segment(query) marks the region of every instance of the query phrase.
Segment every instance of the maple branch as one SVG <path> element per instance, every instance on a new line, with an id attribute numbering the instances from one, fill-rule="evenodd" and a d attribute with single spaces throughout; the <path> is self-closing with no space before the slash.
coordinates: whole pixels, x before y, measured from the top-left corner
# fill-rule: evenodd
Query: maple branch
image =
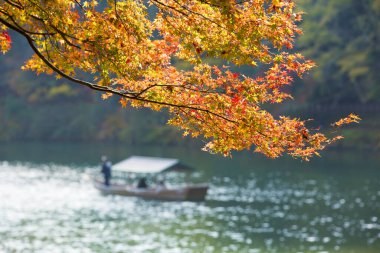
<path id="1" fill-rule="evenodd" d="M 195 119 L 196 121 L 200 121 L 201 122 L 205 125 L 212 126 L 218 129 L 222 132 L 226 134 L 227 135 L 229 135 L 227 131 L 223 129 L 222 128 L 221 126 L 216 124 L 215 121 L 211 120 L 212 121 L 208 121 L 201 116 L 197 117 L 193 115 L 187 111 L 182 109 L 183 108 L 179 108 L 179 109 L 183 114 L 187 115 L 187 117 Z M 210 118 L 210 114 L 208 113 L 207 114 Z M 193 127 L 196 127 L 194 124 Z"/>
<path id="2" fill-rule="evenodd" d="M 181 11 L 174 7 L 169 5 L 167 5 L 157 0 L 150 0 L 152 1 L 159 4 L 160 6 L 164 6 L 165 7 L 173 10 L 187 17 L 189 15 L 187 14 L 182 11 Z M 155 4 L 155 6 L 161 10 L 161 8 Z"/>
<path id="3" fill-rule="evenodd" d="M 5 12 L 1 10 L 0 11 L 0 12 L 9 18 L 15 26 L 26 33 L 34 35 L 55 35 L 55 33 L 43 32 L 35 32 L 27 30 L 19 25 L 12 16 Z"/>
<path id="4" fill-rule="evenodd" d="M 179 88 L 186 90 L 192 91 L 200 93 L 212 94 L 211 93 L 217 94 L 221 94 L 221 92 L 209 90 L 200 90 L 188 87 L 184 86 L 186 85 L 181 85 L 163 84 L 155 84 L 150 86 L 149 86 L 137 93 L 135 96 L 139 97 L 140 96 L 144 93 L 151 89 L 155 87 L 167 87 L 168 89 Z"/>
<path id="5" fill-rule="evenodd" d="M 182 8 L 191 13 L 197 15 L 210 22 L 218 26 L 219 27 L 227 30 L 227 29 L 219 24 L 215 21 L 211 19 L 200 13 L 194 11 L 190 9 L 185 6 L 181 5 L 177 0 L 172 0 L 176 3 Z"/>
<path id="6" fill-rule="evenodd" d="M 79 5 L 81 10 L 83 11 L 84 9 L 83 5 L 77 0 L 73 0 L 75 1 L 77 5 Z"/>
<path id="7" fill-rule="evenodd" d="M 207 17 L 200 13 L 194 11 L 190 9 L 185 6 L 181 5 L 178 1 L 174 0 L 173 1 L 183 9 L 190 13 L 197 15 L 210 22 L 223 29 L 228 30 L 227 28 L 221 25 L 215 21 Z M 160 5 L 173 10 L 187 17 L 190 15 L 186 13 L 173 6 L 165 4 L 157 0 L 150 0 L 157 3 Z M 155 6 L 161 10 L 162 10 L 159 6 L 155 5 Z"/>
<path id="8" fill-rule="evenodd" d="M 0 22 L 9 28 L 19 33 L 27 39 L 28 43 L 32 49 L 41 60 L 49 67 L 55 72 L 65 78 L 71 81 L 85 86 L 91 89 L 99 91 L 107 92 L 123 97 L 130 99 L 156 104 L 170 107 L 191 109 L 199 111 L 205 112 L 218 117 L 229 122 L 236 123 L 237 125 L 237 122 L 217 113 L 213 112 L 209 110 L 197 107 L 187 105 L 170 103 L 168 102 L 157 101 L 137 96 L 140 93 L 127 92 L 124 90 L 118 90 L 112 89 L 108 87 L 94 84 L 86 81 L 75 78 L 66 74 L 58 68 L 45 57 L 34 44 L 34 39 L 21 29 L 18 28 L 9 23 L 5 19 L 0 18 Z"/>
<path id="9" fill-rule="evenodd" d="M 17 32 L 26 37 L 31 37 L 22 29 L 18 28 L 18 27 L 15 23 L 15 25 L 10 24 L 9 22 L 4 19 L 0 17 L 0 22 L 7 27 Z"/>
<path id="10" fill-rule="evenodd" d="M 67 37 L 73 38 L 76 39 L 75 37 L 71 36 L 66 33 L 62 32 L 61 30 L 54 26 L 55 25 L 50 24 L 50 25 L 62 38 L 68 45 L 75 47 L 79 49 L 83 49 L 79 46 L 74 44 L 67 39 Z"/>
<path id="11" fill-rule="evenodd" d="M 6 2 L 14 7 L 15 7 L 19 9 L 24 9 L 22 5 L 19 5 L 13 2 L 14 1 L 4 0 Z"/>
<path id="12" fill-rule="evenodd" d="M 124 29 L 124 32 L 125 30 L 128 34 L 128 30 L 123 19 L 122 18 L 119 14 L 117 8 L 117 0 L 114 0 L 114 5 L 116 17 L 121 20 L 121 23 Z"/>
<path id="13" fill-rule="evenodd" d="M 66 33 L 56 27 L 49 22 L 51 28 L 57 32 L 48 32 L 48 28 L 45 23 L 43 19 L 30 14 L 29 16 L 41 22 L 45 28 L 46 32 L 36 32 L 30 31 L 26 29 L 21 26 L 15 21 L 14 17 L 2 10 L 0 10 L 1 13 L 8 17 L 19 30 L 31 35 L 40 35 L 44 36 L 48 35 L 50 39 L 50 36 L 54 36 L 58 33 L 67 44 L 76 48 L 81 49 L 81 47 L 77 45 L 76 45 L 68 40 L 67 37 L 77 40 L 79 40 L 79 39 L 72 35 Z M 17 7 L 15 8 L 24 9 L 22 8 L 24 7 L 13 4 L 8 0 L 4 0 L 13 6 Z M 45 11 L 42 8 L 35 4 L 41 11 Z M 54 43 L 50 40 L 52 45 Z"/>

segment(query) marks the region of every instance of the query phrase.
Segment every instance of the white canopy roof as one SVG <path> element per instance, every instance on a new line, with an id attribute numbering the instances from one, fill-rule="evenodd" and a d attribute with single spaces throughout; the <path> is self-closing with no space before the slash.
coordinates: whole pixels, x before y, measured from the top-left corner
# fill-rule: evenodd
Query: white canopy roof
<path id="1" fill-rule="evenodd" d="M 154 157 L 136 156 L 132 156 L 120 162 L 113 165 L 112 170 L 120 171 L 124 172 L 141 173 L 159 173 L 167 170 L 174 169 L 183 169 L 188 167 L 180 166 L 178 159 L 162 158 Z"/>

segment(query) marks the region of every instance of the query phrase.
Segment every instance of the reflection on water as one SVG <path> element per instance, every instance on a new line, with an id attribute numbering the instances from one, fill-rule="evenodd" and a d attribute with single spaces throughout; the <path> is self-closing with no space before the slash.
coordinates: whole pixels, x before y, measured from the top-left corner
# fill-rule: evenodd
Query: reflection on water
<path id="1" fill-rule="evenodd" d="M 212 184 L 207 199 L 204 203 L 147 201 L 136 198 L 100 195 L 84 177 L 84 169 L 97 169 L 94 164 L 86 166 L 81 163 L 37 163 L 19 162 L 1 157 L 0 170 L 0 252 L 173 252 L 337 252 L 377 252 L 380 247 L 380 188 L 378 162 L 375 158 L 354 161 L 351 155 L 334 160 L 335 155 L 310 164 L 285 160 L 278 161 L 240 156 L 232 160 L 213 157 L 203 154 L 183 152 L 183 160 L 190 155 L 197 156 L 196 160 L 188 158 L 188 163 L 203 170 L 193 180 L 208 180 Z"/>

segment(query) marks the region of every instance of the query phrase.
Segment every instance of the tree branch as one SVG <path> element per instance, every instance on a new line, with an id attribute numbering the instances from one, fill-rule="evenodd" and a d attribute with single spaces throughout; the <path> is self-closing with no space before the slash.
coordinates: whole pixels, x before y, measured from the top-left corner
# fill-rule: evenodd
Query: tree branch
<path id="1" fill-rule="evenodd" d="M 0 18 L 0 22 L 9 28 L 19 33 L 27 39 L 28 43 L 32 49 L 41 60 L 49 67 L 55 72 L 61 76 L 71 81 L 87 87 L 91 89 L 99 91 L 108 92 L 128 99 L 140 101 L 165 106 L 177 108 L 182 108 L 195 110 L 204 112 L 218 117 L 229 122 L 236 123 L 237 122 L 217 113 L 213 112 L 209 110 L 198 107 L 191 106 L 182 104 L 177 104 L 166 102 L 152 100 L 137 96 L 138 93 L 129 92 L 124 90 L 120 90 L 109 88 L 111 87 L 97 85 L 86 81 L 75 78 L 66 74 L 58 68 L 45 57 L 34 44 L 34 39 L 22 30 L 21 30 L 4 20 L 4 19 Z"/>
<path id="2" fill-rule="evenodd" d="M 13 23 L 18 28 L 26 33 L 33 35 L 55 35 L 55 33 L 43 32 L 35 32 L 27 30 L 19 25 L 12 16 L 5 12 L 1 10 L 0 11 L 0 12 L 9 18 Z"/>

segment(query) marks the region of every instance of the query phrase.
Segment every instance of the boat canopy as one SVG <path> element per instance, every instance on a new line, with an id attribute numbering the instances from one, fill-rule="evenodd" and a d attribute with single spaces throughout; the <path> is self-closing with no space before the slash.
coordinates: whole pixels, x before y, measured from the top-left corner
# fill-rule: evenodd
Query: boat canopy
<path id="1" fill-rule="evenodd" d="M 190 168 L 186 166 L 181 164 L 178 159 L 164 158 L 153 157 L 137 156 L 132 156 L 128 158 L 117 163 L 113 165 L 112 170 L 117 171 L 123 172 L 138 173 L 158 173 L 170 171 L 179 171 L 190 170 Z"/>

